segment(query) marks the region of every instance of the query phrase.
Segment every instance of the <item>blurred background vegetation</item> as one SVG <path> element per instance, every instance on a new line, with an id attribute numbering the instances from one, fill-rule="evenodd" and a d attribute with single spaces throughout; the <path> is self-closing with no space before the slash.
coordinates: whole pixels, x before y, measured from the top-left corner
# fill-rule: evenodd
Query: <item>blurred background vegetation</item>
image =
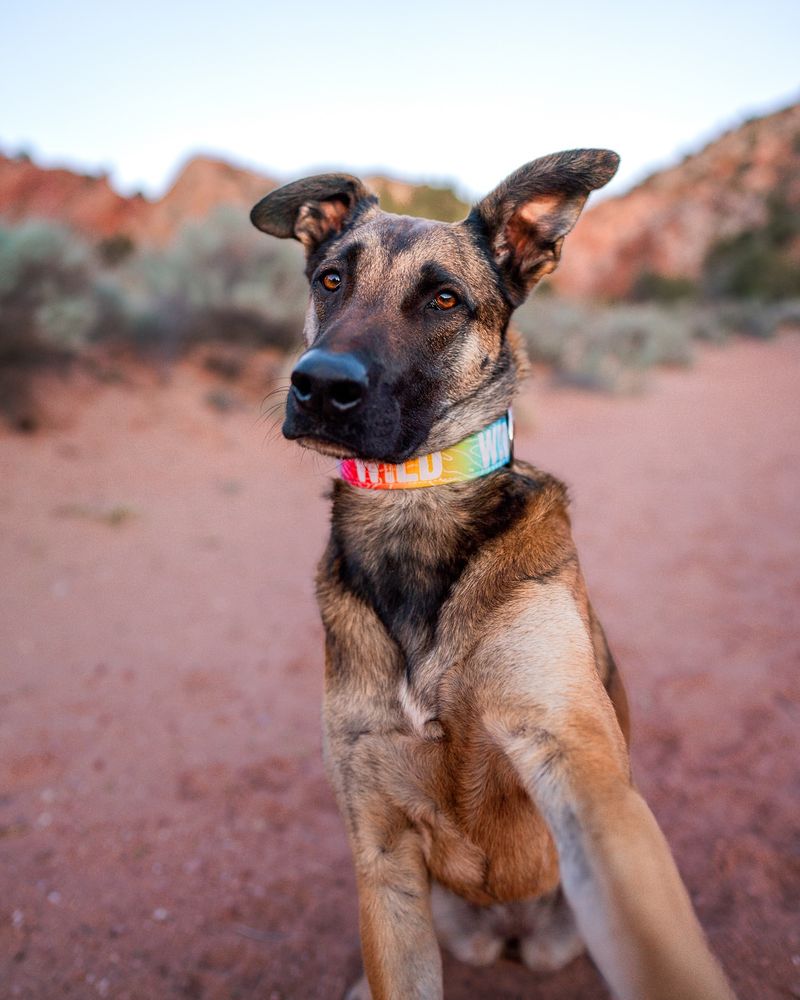
<path id="1" fill-rule="evenodd" d="M 300 247 L 295 242 L 266 239 L 252 228 L 241 207 L 221 206 L 202 221 L 184 226 L 169 244 L 161 248 L 139 245 L 127 234 L 93 240 L 52 222 L 34 221 L 0 225 L 0 417 L 21 431 L 37 429 L 36 400 L 30 389 L 38 371 L 69 373 L 78 366 L 102 378 L 120 377 L 133 362 L 165 373 L 175 361 L 194 360 L 227 384 L 235 385 L 259 351 L 277 359 L 298 350 L 307 293 Z M 557 380 L 606 391 L 635 391 L 642 386 L 644 373 L 654 365 L 689 365 L 695 341 L 722 342 L 734 335 L 768 338 L 785 326 L 800 326 L 800 272 L 791 252 L 800 237 L 800 210 L 773 196 L 766 222 L 715 243 L 707 254 L 701 277 L 693 281 L 644 272 L 624 299 L 587 304 L 562 297 L 546 282 L 515 316 L 534 361 L 549 366 Z M 383 208 L 450 221 L 463 217 L 469 208 L 452 190 L 420 185 L 396 203 L 389 183 L 380 193 Z M 254 387 L 262 393 L 268 388 L 269 372 Z M 225 396 L 218 393 L 209 400 L 224 407 Z"/>

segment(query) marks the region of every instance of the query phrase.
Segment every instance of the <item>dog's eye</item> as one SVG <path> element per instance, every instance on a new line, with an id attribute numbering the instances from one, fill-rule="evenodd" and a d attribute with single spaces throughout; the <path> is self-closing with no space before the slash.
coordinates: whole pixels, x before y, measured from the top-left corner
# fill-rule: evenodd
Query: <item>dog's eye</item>
<path id="1" fill-rule="evenodd" d="M 342 278 L 339 273 L 335 271 L 330 271 L 322 276 L 321 281 L 324 288 L 329 291 L 335 291 L 340 287 Z"/>
<path id="2" fill-rule="evenodd" d="M 447 291 L 440 291 L 430 303 L 431 307 L 440 310 L 448 310 L 453 308 L 457 305 L 459 301 L 457 297 L 454 293 Z"/>

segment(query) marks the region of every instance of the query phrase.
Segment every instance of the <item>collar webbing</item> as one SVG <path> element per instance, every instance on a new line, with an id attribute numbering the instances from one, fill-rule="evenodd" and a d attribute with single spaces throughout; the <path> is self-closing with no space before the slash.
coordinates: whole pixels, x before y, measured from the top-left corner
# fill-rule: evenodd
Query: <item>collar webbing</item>
<path id="1" fill-rule="evenodd" d="M 350 485 L 368 489 L 409 489 L 462 482 L 481 477 L 509 463 L 512 459 L 513 417 L 510 409 L 504 415 L 483 429 L 446 449 L 410 459 L 398 464 L 347 459 L 340 462 L 340 476 Z"/>

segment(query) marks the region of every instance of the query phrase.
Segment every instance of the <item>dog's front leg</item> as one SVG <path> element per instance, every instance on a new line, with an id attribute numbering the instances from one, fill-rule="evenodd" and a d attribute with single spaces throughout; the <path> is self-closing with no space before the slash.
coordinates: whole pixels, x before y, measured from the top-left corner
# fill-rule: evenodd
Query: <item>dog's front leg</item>
<path id="1" fill-rule="evenodd" d="M 430 901 L 430 884 L 418 834 L 408 826 L 393 830 L 386 828 L 384 812 L 383 822 L 366 829 L 362 826 L 353 838 L 358 889 L 361 944 L 365 971 L 373 1000 L 435 1000 L 442 997 L 441 957 L 432 921 Z"/>
<path id="2" fill-rule="evenodd" d="M 504 746 L 551 829 L 557 844 L 563 888 L 590 951 L 618 1000 L 730 1000 L 733 995 L 709 950 L 664 836 L 644 800 L 622 775 L 604 774 L 605 762 L 597 758 L 597 730 L 587 729 L 595 761 L 580 761 L 580 751 L 546 727 L 525 736 L 514 726 L 504 734 Z"/>
<path id="3" fill-rule="evenodd" d="M 511 653 L 501 690 L 494 689 L 493 705 L 487 701 L 484 718 L 489 733 L 506 753 L 553 834 L 558 851 L 563 888 L 589 950 L 618 1000 L 732 1000 L 733 994 L 707 945 L 667 843 L 648 807 L 631 783 L 627 750 L 610 701 L 599 680 L 585 630 L 569 595 L 552 592 L 505 630 L 504 641 Z"/>
<path id="4" fill-rule="evenodd" d="M 432 920 L 429 876 L 419 832 L 411 824 L 407 814 L 397 803 L 394 791 L 398 775 L 407 775 L 408 763 L 395 739 L 397 725 L 394 686 L 389 679 L 402 676 L 403 666 L 396 646 L 377 617 L 363 602 L 321 572 L 317 582 L 320 605 L 328 633 L 324 714 L 324 747 L 329 776 L 348 832 L 357 881 L 362 954 L 372 1000 L 435 1000 L 442 996 L 441 958 Z M 366 1000 L 370 993 L 360 986 L 349 996 Z"/>

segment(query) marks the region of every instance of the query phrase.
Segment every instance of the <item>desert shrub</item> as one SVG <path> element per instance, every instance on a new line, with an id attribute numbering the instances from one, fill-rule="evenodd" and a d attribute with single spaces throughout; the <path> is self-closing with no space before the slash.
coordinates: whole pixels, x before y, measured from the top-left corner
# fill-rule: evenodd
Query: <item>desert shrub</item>
<path id="1" fill-rule="evenodd" d="M 785 300 L 773 306 L 773 312 L 776 331 L 781 328 L 787 328 L 795 330 L 800 330 L 800 297 L 792 299 Z"/>
<path id="2" fill-rule="evenodd" d="M 268 239 L 254 230 L 242 210 L 219 209 L 208 219 L 183 229 L 174 243 L 165 250 L 137 254 L 116 271 L 115 276 L 126 288 L 128 321 L 117 333 L 139 350 L 157 350 L 171 357 L 199 342 L 216 339 L 257 347 L 274 346 L 285 351 L 299 345 L 307 291 L 299 245 Z"/>
<path id="3" fill-rule="evenodd" d="M 48 359 L 68 356 L 85 346 L 96 321 L 97 313 L 90 270 L 90 254 L 85 243 L 66 230 L 50 224 L 36 222 L 14 227 L 0 227 L 0 363 L 38 363 Z"/>
<path id="4" fill-rule="evenodd" d="M 769 303 L 751 300 L 733 301 L 718 303 L 714 312 L 723 328 L 730 333 L 760 339 L 767 339 L 773 337 L 780 327 L 798 325 L 795 321 L 800 321 L 800 308 L 797 300 L 791 300 Z"/>
<path id="5" fill-rule="evenodd" d="M 101 263 L 106 266 L 113 267 L 130 257 L 135 252 L 135 243 L 129 235 L 123 233 L 119 233 L 103 239 L 97 245 L 97 250 Z"/>
<path id="6" fill-rule="evenodd" d="M 698 295 L 697 284 L 690 279 L 681 277 L 671 277 L 650 271 L 646 271 L 641 273 L 635 282 L 630 296 L 634 301 L 645 302 L 671 303 L 694 298 Z"/>
<path id="7" fill-rule="evenodd" d="M 710 296 L 718 298 L 758 299 L 774 301 L 800 295 L 800 268 L 795 247 L 800 239 L 800 209 L 790 205 L 781 197 L 775 196 L 769 201 L 767 218 L 764 224 L 719 241 L 710 248 L 704 263 L 704 289 Z"/>
<path id="8" fill-rule="evenodd" d="M 450 187 L 439 187 L 423 184 L 414 187 L 410 200 L 406 202 L 400 202 L 393 198 L 390 189 L 383 189 L 380 193 L 380 205 L 383 210 L 394 213 L 435 219 L 447 222 L 454 222 L 465 218 L 469 211 L 470 206 L 459 198 Z"/>
<path id="9" fill-rule="evenodd" d="M 0 227 L 0 415 L 16 426 L 30 430 L 35 426 L 31 398 L 31 380 L 36 369 L 47 367 L 63 370 L 88 342 L 99 315 L 99 309 L 92 285 L 89 250 L 85 243 L 64 229 L 47 223 L 29 222 L 17 227 Z"/>
<path id="10" fill-rule="evenodd" d="M 553 295 L 544 299 L 533 298 L 518 311 L 514 321 L 525 337 L 532 360 L 549 364 L 560 378 L 592 388 L 611 390 L 635 387 L 638 383 L 636 375 L 657 364 L 686 365 L 691 362 L 691 344 L 694 334 L 691 313 L 686 309 L 644 305 L 592 306 L 566 302 Z"/>
<path id="11" fill-rule="evenodd" d="M 682 366 L 691 364 L 693 342 L 702 341 L 721 344 L 735 335 L 765 339 L 786 328 L 800 329 L 800 298 L 768 303 L 759 300 L 687 301 L 670 304 L 582 304 L 564 301 L 554 294 L 544 299 L 536 295 L 518 310 L 514 321 L 525 337 L 532 360 L 549 365 L 559 379 L 587 387 L 614 391 L 639 388 L 642 375 L 649 367 L 661 365 Z"/>

